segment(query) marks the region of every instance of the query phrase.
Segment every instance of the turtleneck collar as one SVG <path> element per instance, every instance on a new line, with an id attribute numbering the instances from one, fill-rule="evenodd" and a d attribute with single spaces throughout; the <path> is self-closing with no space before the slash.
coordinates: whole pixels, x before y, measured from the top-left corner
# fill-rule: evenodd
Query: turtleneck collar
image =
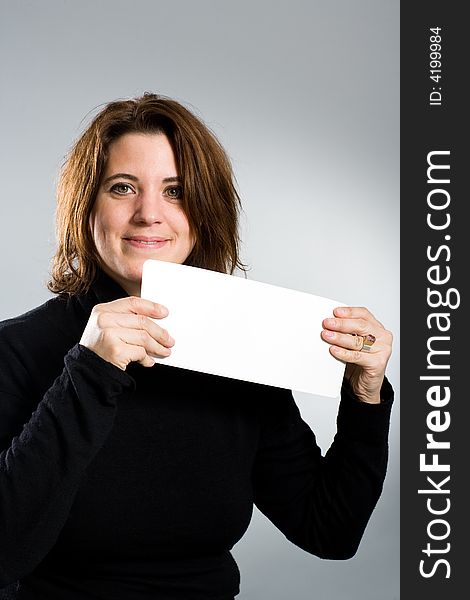
<path id="1" fill-rule="evenodd" d="M 88 319 L 89 314 L 96 304 L 107 303 L 122 298 L 130 296 L 119 284 L 102 270 L 98 269 L 97 274 L 88 292 L 71 298 L 72 304 L 78 303 L 84 312 L 84 318 Z"/>
<path id="2" fill-rule="evenodd" d="M 96 296 L 98 300 L 98 303 L 105 303 L 121 298 L 129 296 L 129 294 L 113 279 L 101 269 L 99 269 L 93 283 L 92 282 L 91 290 Z"/>

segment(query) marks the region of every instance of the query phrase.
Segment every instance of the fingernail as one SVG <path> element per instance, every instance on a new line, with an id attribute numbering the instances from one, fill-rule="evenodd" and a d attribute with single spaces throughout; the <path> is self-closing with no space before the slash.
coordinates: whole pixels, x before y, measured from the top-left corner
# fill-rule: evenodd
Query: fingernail
<path id="1" fill-rule="evenodd" d="M 341 308 L 335 308 L 335 313 L 339 316 L 345 316 L 347 313 L 347 309 L 339 307 Z"/>
<path id="2" fill-rule="evenodd" d="M 323 333 L 324 337 L 331 338 L 335 337 L 334 336 L 334 333 L 330 331 L 324 330 Z"/>

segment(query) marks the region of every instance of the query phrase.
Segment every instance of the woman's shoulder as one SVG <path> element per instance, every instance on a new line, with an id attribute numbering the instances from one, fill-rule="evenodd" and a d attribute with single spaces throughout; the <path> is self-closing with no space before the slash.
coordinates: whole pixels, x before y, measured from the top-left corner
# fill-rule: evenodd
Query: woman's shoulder
<path id="1" fill-rule="evenodd" d="M 21 397 L 38 396 L 45 390 L 60 373 L 63 367 L 63 357 L 76 343 L 79 338 L 82 319 L 76 298 L 63 296 L 56 296 L 24 313 L 0 322 L 0 392 Z"/>
<path id="2" fill-rule="evenodd" d="M 0 343 L 12 343 L 19 342 L 25 334 L 30 339 L 43 332 L 50 332 L 52 328 L 60 327 L 60 325 L 66 318 L 68 299 L 63 296 L 56 296 L 49 299 L 42 304 L 27 311 L 17 316 L 0 321 Z"/>
<path id="3" fill-rule="evenodd" d="M 80 338 L 87 317 L 77 297 L 60 295 L 49 299 L 42 304 L 19 315 L 0 322 L 0 360 L 3 364 L 0 368 L 1 373 L 12 364 L 22 365 L 27 369 L 34 369 L 45 362 L 58 361 L 62 362 L 63 357 L 71 347 L 75 345 Z"/>
<path id="4" fill-rule="evenodd" d="M 3 448 L 13 435 L 18 435 L 36 407 L 46 389 L 60 372 L 61 364 L 60 348 L 62 335 L 60 331 L 67 309 L 67 298 L 53 297 L 42 304 L 19 315 L 0 322 L 0 448 Z"/>

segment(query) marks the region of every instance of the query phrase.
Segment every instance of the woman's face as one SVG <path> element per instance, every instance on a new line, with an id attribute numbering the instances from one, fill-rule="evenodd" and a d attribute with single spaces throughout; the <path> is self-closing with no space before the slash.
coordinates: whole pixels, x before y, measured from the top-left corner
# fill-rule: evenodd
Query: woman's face
<path id="1" fill-rule="evenodd" d="M 162 134 L 129 133 L 122 136 L 110 145 L 108 159 L 90 219 L 90 225 L 94 241 L 102 262 L 102 268 L 131 295 L 139 296 L 143 262 L 150 258 L 183 264 L 195 244 L 186 216 L 181 207 L 182 185 L 178 176 L 173 152 L 167 137 Z"/>

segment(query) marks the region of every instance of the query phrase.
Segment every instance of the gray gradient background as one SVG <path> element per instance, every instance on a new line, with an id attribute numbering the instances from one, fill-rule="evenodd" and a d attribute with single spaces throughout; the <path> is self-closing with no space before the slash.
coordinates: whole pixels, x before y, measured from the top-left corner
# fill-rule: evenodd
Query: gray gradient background
<path id="1" fill-rule="evenodd" d="M 243 257 L 252 267 L 250 278 L 337 299 L 352 305 L 365 305 L 395 333 L 395 349 L 387 372 L 399 396 L 398 346 L 399 296 L 399 0 L 270 1 L 124 1 L 1 1 L 0 29 L 2 94 L 0 98 L 1 172 L 1 279 L 0 320 L 21 313 L 50 297 L 45 285 L 55 241 L 53 229 L 54 191 L 58 170 L 66 151 L 101 103 L 150 91 L 172 96 L 194 110 L 216 132 L 232 159 L 244 206 L 242 227 Z M 383 493 L 355 558 L 346 562 L 322 561 L 295 547 L 256 509 L 247 535 L 233 549 L 242 577 L 240 599 L 391 600 L 399 597 L 399 413 L 397 401 L 392 414 L 389 469 Z M 311 425 L 324 452 L 333 438 L 338 401 L 295 393 L 303 416 Z"/>

